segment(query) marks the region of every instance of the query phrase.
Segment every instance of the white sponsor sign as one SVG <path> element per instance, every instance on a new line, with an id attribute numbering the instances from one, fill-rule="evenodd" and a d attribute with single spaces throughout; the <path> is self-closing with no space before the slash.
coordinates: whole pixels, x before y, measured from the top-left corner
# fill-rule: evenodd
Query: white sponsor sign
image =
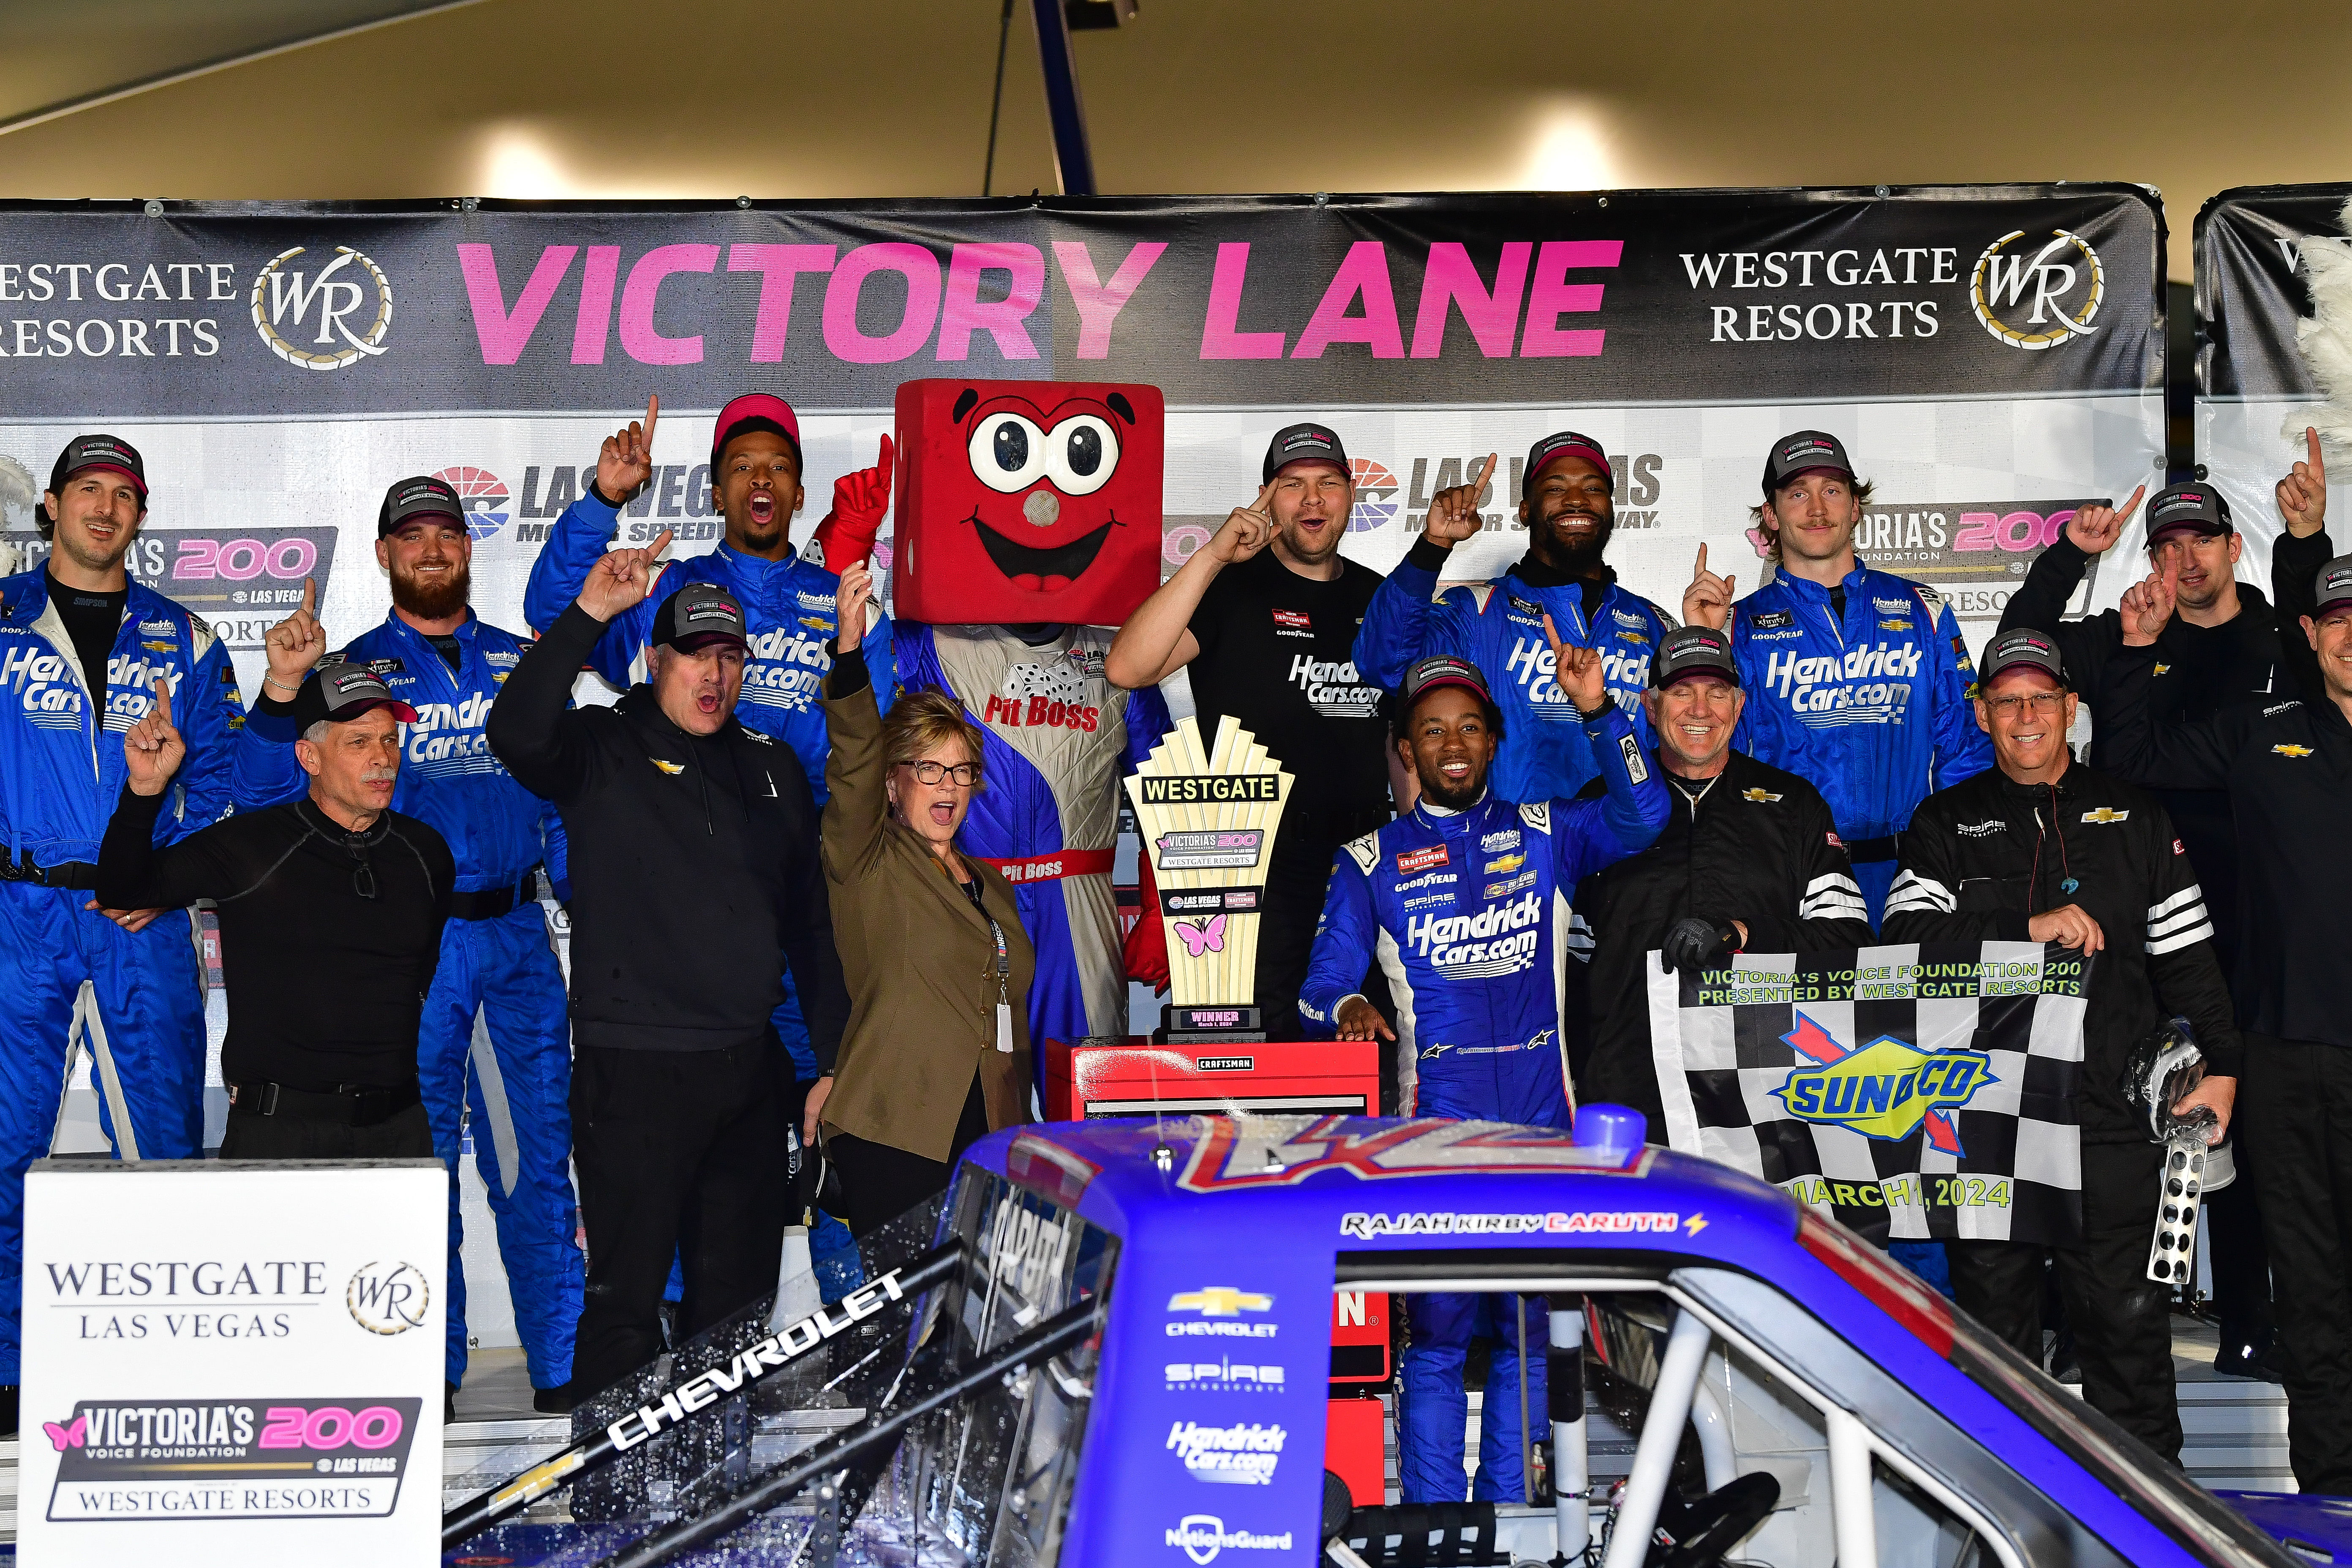
<path id="1" fill-rule="evenodd" d="M 39 1568 L 107 1568 L 144 1560 L 205 1568 L 263 1561 L 333 1562 L 341 1568 L 427 1563 L 438 1549 L 448 1178 L 431 1159 L 341 1163 L 39 1161 L 26 1176 L 18 1530 L 20 1560 Z"/>

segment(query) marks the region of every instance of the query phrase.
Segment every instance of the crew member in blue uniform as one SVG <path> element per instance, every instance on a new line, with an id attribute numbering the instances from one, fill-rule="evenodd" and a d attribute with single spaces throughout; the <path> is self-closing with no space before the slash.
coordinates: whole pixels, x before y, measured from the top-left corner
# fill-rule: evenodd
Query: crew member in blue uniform
<path id="1" fill-rule="evenodd" d="M 1517 516 L 1528 535 L 1528 552 L 1496 583 L 1458 584 L 1438 595 L 1438 578 L 1456 543 L 1475 536 L 1485 525 L 1477 506 L 1496 470 L 1492 454 L 1477 479 L 1433 496 L 1423 535 L 1372 596 L 1353 649 L 1353 663 L 1365 678 L 1393 693 L 1415 661 L 1433 653 L 1455 653 L 1477 667 L 1505 717 L 1505 737 L 1494 762 L 1496 788 L 1507 799 L 1532 801 L 1571 797 L 1595 775 L 1578 713 L 1558 674 L 1544 624 L 1548 616 L 1561 645 L 1598 651 L 1608 693 L 1629 718 L 1643 746 L 1652 743 L 1641 704 L 1654 654 L 1670 624 L 1656 605 L 1620 585 L 1603 556 L 1613 525 L 1613 472 L 1599 442 L 1571 430 L 1538 440 L 1528 453 Z"/>
<path id="2" fill-rule="evenodd" d="M 1682 607 L 1685 621 L 1730 630 L 1748 700 L 1736 746 L 1758 760 L 1807 778 L 1827 799 L 1874 926 L 1896 870 L 1897 837 L 1921 799 L 1983 772 L 1992 763 L 1991 746 L 1973 718 L 1973 668 L 1948 603 L 1933 588 L 1860 563 L 1853 541 L 1871 495 L 1835 435 L 1804 429 L 1775 442 L 1764 466 L 1761 503 L 1752 512 L 1778 569 L 1774 582 L 1732 605 L 1736 579 L 1709 573 L 1704 545 Z"/>
<path id="3" fill-rule="evenodd" d="M 229 752 L 243 709 L 226 647 L 201 618 L 128 577 L 123 562 L 147 515 L 148 491 L 141 453 L 112 435 L 82 435 L 68 443 L 54 466 L 37 521 L 52 549 L 46 564 L 0 581 L 0 939 L 7 955 L 0 1003 L 0 1430 L 16 1430 L 24 1172 L 48 1150 L 58 1121 L 69 1038 L 80 1037 L 92 1052 L 101 1124 L 122 1159 L 188 1159 L 201 1156 L 206 1040 L 194 931 L 184 910 L 103 910 L 93 897 L 100 844 L 124 785 L 123 734 L 149 711 L 156 681 L 166 681 L 188 750 L 157 819 L 156 842 L 172 844 L 220 818 L 229 808 Z"/>
<path id="4" fill-rule="evenodd" d="M 368 666 L 417 717 L 402 731 L 403 761 L 392 809 L 425 821 L 446 840 L 457 864 L 457 889 L 423 1016 L 417 1065 L 437 1156 L 450 1168 L 450 1310 L 446 1315 L 446 1378 L 462 1384 L 468 1354 L 457 1173 L 467 1110 L 538 1408 L 562 1410 L 584 1278 L 571 1176 L 570 1044 L 565 983 L 535 887 L 539 871 L 557 859 L 562 828 L 552 805 L 528 793 L 488 749 L 485 726 L 500 687 L 529 647 L 529 640 L 484 623 L 469 609 L 471 538 L 461 500 L 445 480 L 419 475 L 393 484 L 380 507 L 376 559 L 389 575 L 393 606 L 383 624 L 348 643 L 338 658 Z M 296 757 L 295 691 L 326 647 L 306 582 L 304 606 L 267 637 L 268 675 L 235 752 L 235 798 L 238 811 L 257 811 L 302 796 L 308 783 Z"/>
<path id="5" fill-rule="evenodd" d="M 1609 700 L 1600 650 L 1566 645 L 1543 623 L 1563 694 L 1578 713 L 1591 769 L 1607 784 L 1603 799 L 1514 802 L 1488 782 L 1508 724 L 1474 664 L 1448 654 L 1423 658 L 1406 674 L 1395 724 L 1397 750 L 1420 781 L 1420 799 L 1407 814 L 1344 847 L 1338 859 L 1298 1006 L 1308 1025 L 1352 1039 L 1391 1038 L 1397 1042 L 1403 1113 L 1568 1127 L 1573 1111 L 1559 993 L 1565 901 L 1582 877 L 1650 846 L 1670 815 L 1666 789 L 1622 712 Z M 1400 1483 L 1405 1502 L 1462 1501 L 1467 1398 L 1462 1369 L 1473 1336 L 1492 1340 L 1475 1500 L 1524 1502 L 1528 1445 L 1549 1439 L 1544 1397 L 1545 1307 L 1540 1300 L 1509 1295 L 1434 1294 L 1412 1299 L 1400 1426 Z M 1357 988 L 1376 955 L 1387 977 L 1399 1018 L 1393 1032 Z"/>

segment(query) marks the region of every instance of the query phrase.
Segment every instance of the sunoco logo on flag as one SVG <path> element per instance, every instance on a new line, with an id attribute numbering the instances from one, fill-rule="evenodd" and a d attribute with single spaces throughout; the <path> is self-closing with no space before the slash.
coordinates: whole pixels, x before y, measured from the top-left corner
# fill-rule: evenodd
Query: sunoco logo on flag
<path id="1" fill-rule="evenodd" d="M 1993 942 L 1966 947 L 1894 946 L 1801 955 L 1740 955 L 1734 968 L 1685 976 L 1650 966 L 1651 1026 L 1667 1138 L 1673 1146 L 1757 1174 L 1875 1240 L 1954 1237 L 2070 1245 L 2080 1237 L 2080 1144 L 2070 1114 L 2082 1061 L 2083 989 L 2089 965 L 2080 954 L 2032 943 Z"/>

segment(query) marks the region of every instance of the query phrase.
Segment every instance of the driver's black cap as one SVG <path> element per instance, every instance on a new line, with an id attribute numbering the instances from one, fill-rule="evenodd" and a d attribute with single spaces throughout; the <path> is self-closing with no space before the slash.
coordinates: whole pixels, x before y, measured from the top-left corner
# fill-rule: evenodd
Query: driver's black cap
<path id="1" fill-rule="evenodd" d="M 1311 422 L 1291 426 L 1277 432 L 1270 442 L 1263 465 L 1262 483 L 1270 483 L 1284 468 L 1301 461 L 1320 461 L 1335 466 L 1344 474 L 1352 475 L 1351 465 L 1338 434 L 1325 424 Z"/>
<path id="2" fill-rule="evenodd" d="M 380 676 L 366 664 L 336 660 L 323 663 L 302 681 L 290 705 L 298 731 L 306 731 L 318 721 L 346 722 L 379 707 L 388 709 L 402 721 L 415 723 L 419 717 L 415 708 L 392 694 Z"/>
<path id="3" fill-rule="evenodd" d="M 740 647 L 748 645 L 743 610 L 735 596 L 722 586 L 708 582 L 688 583 L 664 599 L 654 616 L 650 642 L 688 652 L 715 642 L 730 641 Z"/>
<path id="4" fill-rule="evenodd" d="M 466 521 L 466 510 L 453 487 L 444 480 L 431 476 L 415 476 L 394 482 L 387 490 L 379 511 L 378 538 L 388 537 L 406 521 L 421 516 L 445 516 L 462 523 Z"/>
<path id="5" fill-rule="evenodd" d="M 1768 456 L 1761 484 L 1768 496 L 1786 486 L 1808 469 L 1829 469 L 1843 473 L 1850 483 L 1857 482 L 1851 461 L 1839 437 L 1821 430 L 1801 430 L 1776 440 Z"/>

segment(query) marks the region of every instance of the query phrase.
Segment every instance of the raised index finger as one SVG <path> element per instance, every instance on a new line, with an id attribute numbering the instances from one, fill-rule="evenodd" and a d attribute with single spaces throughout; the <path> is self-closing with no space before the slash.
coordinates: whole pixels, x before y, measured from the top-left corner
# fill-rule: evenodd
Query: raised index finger
<path id="1" fill-rule="evenodd" d="M 315 614 L 315 605 L 316 585 L 314 578 L 305 576 L 302 586 L 301 611 L 306 614 Z"/>
<path id="2" fill-rule="evenodd" d="M 2307 461 L 2313 480 L 2325 486 L 2325 476 L 2322 446 L 2315 426 L 2306 426 Z"/>
<path id="3" fill-rule="evenodd" d="M 667 548 L 673 538 L 673 530 L 665 528 L 651 542 L 646 549 L 646 558 L 648 563 L 657 560 Z"/>
<path id="4" fill-rule="evenodd" d="M 1265 512 L 1273 490 L 1276 487 L 1274 481 L 1268 481 L 1263 484 L 1255 500 L 1248 510 L 1260 512 Z"/>
<path id="5" fill-rule="evenodd" d="M 1701 577 L 1706 575 L 1707 552 L 1707 545 L 1703 542 L 1697 548 L 1696 557 L 1695 564 L 1695 577 Z"/>
<path id="6" fill-rule="evenodd" d="M 1477 479 L 1472 488 L 1475 494 L 1483 493 L 1496 468 L 1498 458 L 1498 453 L 1490 453 Z"/>
<path id="7" fill-rule="evenodd" d="M 2116 522 L 2119 525 L 2128 521 L 2136 510 L 2145 495 L 2146 486 L 2144 480 L 2135 490 L 2125 506 L 2116 515 Z"/>
<path id="8" fill-rule="evenodd" d="M 162 722 L 168 727 L 172 722 L 171 700 L 168 681 L 160 676 L 155 681 L 153 689 L 156 700 L 156 712 L 160 715 Z"/>
<path id="9" fill-rule="evenodd" d="M 658 395 L 649 395 L 647 407 L 644 424 L 644 443 L 649 453 L 658 416 Z"/>

